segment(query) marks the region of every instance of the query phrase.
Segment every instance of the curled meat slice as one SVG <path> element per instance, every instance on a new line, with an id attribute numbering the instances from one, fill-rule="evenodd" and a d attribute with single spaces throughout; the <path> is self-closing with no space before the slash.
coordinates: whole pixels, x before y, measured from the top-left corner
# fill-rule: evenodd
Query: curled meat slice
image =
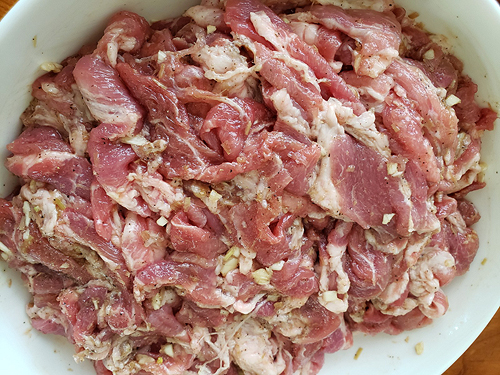
<path id="1" fill-rule="evenodd" d="M 371 10 L 366 10 L 350 9 L 346 10 L 334 5 L 319 6 L 321 5 L 313 5 L 309 11 L 303 14 L 299 13 L 293 16 L 301 20 L 319 23 L 330 29 L 339 30 L 354 39 L 362 45 L 352 51 L 353 57 L 353 66 L 357 74 L 362 75 L 366 75 L 374 78 L 385 71 L 385 70 L 399 54 L 399 47 L 401 40 L 401 26 L 392 12 L 382 13 Z"/>
<path id="2" fill-rule="evenodd" d="M 109 139 L 115 139 L 119 137 L 132 136 L 141 130 L 144 111 L 135 98 L 132 96 L 115 69 L 108 65 L 98 57 L 88 55 L 81 58 L 76 65 L 73 74 L 77 84 L 93 116 L 101 122 L 110 124 L 114 127 L 113 132 L 109 135 Z"/>
<path id="3" fill-rule="evenodd" d="M 112 66 L 116 66 L 118 54 L 120 52 L 136 53 L 140 50 L 149 32 L 149 23 L 142 17 L 132 12 L 122 11 L 114 14 L 104 32 L 103 36 L 100 40 L 94 53 L 102 58 L 108 64 Z"/>

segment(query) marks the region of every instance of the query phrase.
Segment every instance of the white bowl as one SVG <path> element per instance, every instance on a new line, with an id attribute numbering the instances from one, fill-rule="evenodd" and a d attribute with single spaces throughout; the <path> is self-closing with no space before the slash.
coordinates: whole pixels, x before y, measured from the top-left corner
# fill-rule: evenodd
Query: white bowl
<path id="1" fill-rule="evenodd" d="M 500 128 L 485 135 L 483 142 L 483 159 L 489 166 L 486 176 L 487 188 L 470 195 L 483 217 L 476 227 L 481 241 L 479 252 L 468 273 L 454 280 L 445 290 L 449 298 L 450 307 L 448 313 L 428 327 L 394 336 L 382 335 L 371 337 L 355 334 L 353 348 L 327 356 L 321 375 L 334 374 L 441 374 L 462 354 L 481 332 L 500 306 L 500 253 L 497 249 L 500 239 L 500 231 L 495 229 L 500 223 L 500 203 L 498 189 L 500 182 Z M 122 9 L 132 10 L 151 20 L 180 15 L 184 9 L 195 4 L 196 0 L 171 1 L 165 0 L 71 0 L 20 0 L 0 23 L 0 125 L 1 129 L 0 156 L 2 160 L 7 156 L 5 145 L 14 139 L 21 130 L 19 116 L 29 103 L 31 82 L 42 73 L 39 69 L 40 64 L 47 61 L 59 61 L 78 50 L 81 45 L 99 36 L 111 14 Z M 478 98 L 484 103 L 488 102 L 495 110 L 500 111 L 500 10 L 496 0 L 400 0 L 399 4 L 411 11 L 417 11 L 429 31 L 445 34 L 455 47 L 455 53 L 465 64 L 465 70 L 479 86 Z M 73 375 L 95 374 L 90 363 L 76 364 L 72 359 L 73 348 L 65 339 L 41 334 L 31 329 L 25 311 L 29 297 L 18 274 L 1 262 L 0 283 L 0 366 L 2 374 L 37 375 L 63 374 L 70 370 Z M 16 181 L 4 168 L 0 166 L 0 193 L 3 197 L 10 192 Z M 424 353 L 418 356 L 413 347 L 420 342 L 424 342 Z M 364 349 L 356 361 L 353 356 L 360 346 Z"/>

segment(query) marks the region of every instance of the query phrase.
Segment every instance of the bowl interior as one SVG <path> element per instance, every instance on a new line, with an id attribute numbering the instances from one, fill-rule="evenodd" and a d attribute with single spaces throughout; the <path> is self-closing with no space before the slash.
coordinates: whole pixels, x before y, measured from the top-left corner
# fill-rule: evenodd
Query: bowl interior
<path id="1" fill-rule="evenodd" d="M 486 175 L 487 188 L 470 195 L 483 217 L 475 228 L 479 233 L 481 244 L 477 257 L 467 274 L 454 280 L 445 290 L 449 298 L 450 306 L 448 313 L 430 326 L 396 336 L 380 335 L 373 337 L 355 334 L 353 349 L 328 356 L 321 374 L 358 374 L 367 372 L 385 374 L 440 374 L 458 358 L 482 331 L 500 305 L 500 295 L 496 290 L 500 282 L 500 256 L 495 245 L 500 242 L 500 232 L 494 229 L 500 222 L 500 205 L 497 194 L 500 180 L 500 129 L 486 134 L 483 140 L 483 159 L 489 166 Z M 106 0 L 69 1 L 65 0 L 20 0 L 0 23 L 0 50 L 9 52 L 0 61 L 0 127 L 2 136 L 0 140 L 0 156 L 3 160 L 7 155 L 5 145 L 14 139 L 21 130 L 19 116 L 29 103 L 31 82 L 42 73 L 40 64 L 47 61 L 59 61 L 78 50 L 80 46 L 99 37 L 110 15 L 121 9 L 135 11 L 151 21 L 177 15 L 198 1 L 150 0 Z M 500 8 L 494 0 L 419 0 L 400 0 L 399 4 L 420 14 L 419 19 L 429 31 L 444 34 L 453 46 L 456 54 L 465 64 L 465 70 L 479 86 L 478 98 L 484 103 L 489 103 L 494 110 L 500 110 Z M 29 297 L 18 274 L 8 269 L 5 263 L 0 262 L 0 316 L 4 324 L 0 324 L 0 351 L 2 355 L 2 373 L 51 375 L 72 371 L 73 375 L 93 374 L 91 363 L 76 364 L 72 359 L 73 348 L 65 339 L 41 334 L 31 329 L 25 311 Z M 0 166 L 0 195 L 6 196 L 16 184 L 16 179 Z M 417 356 L 413 347 L 420 342 L 424 343 L 424 354 Z M 364 349 L 356 361 L 353 356 L 360 347 Z"/>

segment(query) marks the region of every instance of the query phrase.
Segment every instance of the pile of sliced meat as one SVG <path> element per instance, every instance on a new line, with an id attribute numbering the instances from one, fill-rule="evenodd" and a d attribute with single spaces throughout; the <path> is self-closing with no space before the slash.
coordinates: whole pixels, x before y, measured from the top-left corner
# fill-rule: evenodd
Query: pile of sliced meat
<path id="1" fill-rule="evenodd" d="M 467 271 L 479 247 L 478 236 L 471 227 L 481 215 L 465 197 L 471 191 L 484 187 L 480 150 L 483 131 L 492 129 L 497 113 L 474 102 L 477 87 L 462 71 L 461 62 L 391 1 L 307 1 L 207 0 L 177 18 L 152 23 L 126 10 L 113 15 L 100 41 L 58 64 L 45 64 L 52 70 L 32 83 L 32 102 L 21 117 L 25 130 L 8 147 L 11 153 L 5 166 L 21 180 L 20 188 L 0 202 L 0 251 L 9 266 L 20 271 L 34 299 L 26 308 L 34 328 L 42 332 L 66 336 L 76 349 L 76 360 L 93 359 L 98 375 L 197 374 L 313 375 L 321 369 L 325 355 L 352 346 L 352 332 L 395 334 L 427 325 L 445 313 L 449 305 L 442 287 Z"/>

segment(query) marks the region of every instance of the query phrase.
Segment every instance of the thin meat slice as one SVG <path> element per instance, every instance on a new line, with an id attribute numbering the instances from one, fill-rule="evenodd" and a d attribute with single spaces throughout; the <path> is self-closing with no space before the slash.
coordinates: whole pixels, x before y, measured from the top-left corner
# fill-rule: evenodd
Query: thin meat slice
<path id="1" fill-rule="evenodd" d="M 213 268 L 204 268 L 191 263 L 179 263 L 169 260 L 161 260 L 144 268 L 138 272 L 134 280 L 134 296 L 139 301 L 143 300 L 147 294 L 164 286 L 176 286 L 186 293 L 186 298 L 201 305 L 214 306 L 220 306 L 225 303 L 221 299 L 220 291 L 216 292 L 216 276 Z"/>
<path id="2" fill-rule="evenodd" d="M 88 152 L 92 163 L 94 176 L 101 186 L 114 201 L 126 208 L 146 217 L 151 214 L 151 210 L 127 176 L 131 173 L 131 164 L 139 158 L 130 145 L 110 141 L 110 137 L 114 134 L 115 128 L 112 124 L 106 124 L 104 123 L 91 131 L 90 135 Z"/>
<path id="3" fill-rule="evenodd" d="M 349 235 L 349 243 L 344 258 L 345 268 L 350 280 L 349 295 L 368 300 L 375 297 L 383 291 L 387 287 L 392 275 L 392 264 L 387 255 L 375 249 L 367 243 L 364 237 L 364 232 L 361 227 L 355 226 Z"/>
<path id="4" fill-rule="evenodd" d="M 90 355 L 101 359 L 106 356 L 106 352 L 110 347 L 110 341 L 114 332 L 122 333 L 135 328 L 144 317 L 142 307 L 137 304 L 130 293 L 125 289 L 114 288 L 106 282 L 94 281 L 83 287 L 67 288 L 58 297 L 62 311 L 71 326 L 67 333 L 70 340 L 86 350 L 91 351 Z M 107 326 L 104 330 L 99 330 L 98 323 L 102 324 L 101 313 Z"/>
<path id="5" fill-rule="evenodd" d="M 68 225 L 60 228 L 63 235 L 72 238 L 77 242 L 89 247 L 95 251 L 104 261 L 108 267 L 113 273 L 118 281 L 127 286 L 130 281 L 130 277 L 123 255 L 120 250 L 110 243 L 98 236 L 92 221 L 82 215 L 72 211 L 67 210 L 62 214 Z"/>
<path id="6" fill-rule="evenodd" d="M 292 342 L 300 344 L 308 344 L 320 341 L 326 338 L 334 332 L 341 325 L 341 316 L 328 310 L 319 303 L 316 297 L 312 296 L 307 300 L 306 304 L 299 309 L 293 310 L 291 316 L 292 320 L 298 319 L 302 324 L 298 325 L 303 327 L 299 334 L 291 337 Z"/>
<path id="7" fill-rule="evenodd" d="M 173 43 L 172 39 L 172 35 L 169 29 L 164 29 L 160 30 L 155 30 L 145 43 L 141 46 L 140 57 L 147 57 L 157 55 L 159 51 L 175 51 L 176 49 Z"/>
<path id="8" fill-rule="evenodd" d="M 340 75 L 349 85 L 354 87 L 358 92 L 364 105 L 372 108 L 385 101 L 394 85 L 394 80 L 385 74 L 381 74 L 375 78 L 372 78 L 368 76 L 362 76 L 358 75 L 352 70 L 342 71 Z"/>
<path id="9" fill-rule="evenodd" d="M 335 97 L 353 109 L 358 114 L 362 113 L 364 109 L 352 92 L 323 57 L 315 50 L 299 38 L 284 21 L 279 18 L 275 13 L 265 6 L 255 0 L 229 0 L 226 5 L 226 22 L 231 26 L 232 30 L 240 34 L 244 35 L 265 46 L 272 45 L 277 51 L 289 53 L 291 57 L 297 59 L 306 64 L 310 67 L 318 79 L 325 79 L 331 95 Z"/>
<path id="10" fill-rule="evenodd" d="M 14 249 L 21 254 L 30 263 L 43 265 L 49 269 L 61 275 L 64 275 L 82 284 L 89 282 L 92 278 L 91 274 L 87 269 L 85 263 L 70 256 L 51 246 L 47 239 L 43 237 L 35 223 L 31 223 L 25 230 L 29 237 L 24 241 L 24 231 L 16 231 L 15 235 L 20 239 L 18 248 Z"/>
<path id="11" fill-rule="evenodd" d="M 425 174 L 417 163 L 412 160 L 407 162 L 404 174 L 404 178 L 408 185 L 407 185 L 412 192 L 410 199 L 411 203 L 411 212 L 412 226 L 415 232 L 420 233 L 431 233 L 439 230 L 440 226 L 439 221 L 434 212 L 435 210 L 433 202 L 429 197 L 430 190 Z"/>
<path id="12" fill-rule="evenodd" d="M 301 298 L 308 297 L 313 294 L 318 292 L 319 288 L 318 284 L 318 280 L 313 270 L 300 265 L 301 261 L 300 257 L 286 261 L 281 270 L 274 271 L 271 279 L 271 283 L 280 293 L 297 298 Z"/>
<path id="13" fill-rule="evenodd" d="M 386 97 L 386 105 L 382 113 L 384 127 L 390 135 L 390 142 L 397 153 L 407 158 L 415 161 L 419 166 L 422 173 L 424 173 L 429 184 L 437 184 L 441 177 L 437 159 L 431 145 L 422 130 L 422 117 L 415 111 L 407 100 L 393 96 Z"/>
<path id="14" fill-rule="evenodd" d="M 459 125 L 461 129 L 465 129 L 468 133 L 474 136 L 481 136 L 483 130 L 493 130 L 494 124 L 498 117 L 498 114 L 490 108 L 481 108 L 475 100 L 475 95 L 477 91 L 477 85 L 467 76 L 461 76 L 458 81 L 458 86 L 454 95 L 460 99 L 460 103 L 456 104 L 454 107 L 455 112 L 459 121 Z"/>
<path id="15" fill-rule="evenodd" d="M 445 222 L 443 224 L 443 230 L 446 235 L 446 240 L 449 247 L 449 251 L 455 260 L 456 274 L 458 276 L 462 275 L 467 272 L 479 249 L 479 239 L 477 233 L 472 229 L 467 227 L 465 228 L 458 228 Z"/>
<path id="16" fill-rule="evenodd" d="M 385 71 L 385 70 L 399 54 L 399 47 L 401 40 L 401 26 L 392 12 L 382 13 L 371 10 L 343 9 L 334 5 L 324 5 L 326 6 L 313 5 L 304 17 L 301 13 L 296 14 L 299 19 L 304 18 L 311 22 L 317 22 L 330 29 L 339 30 L 357 41 L 361 44 L 361 48 L 352 51 L 353 57 L 353 65 L 354 69 L 358 75 L 366 75 L 374 78 Z"/>
<path id="17" fill-rule="evenodd" d="M 323 100 L 319 87 L 310 81 L 304 81 L 301 76 L 301 73 L 290 67 L 284 62 L 273 57 L 272 51 L 261 44 L 256 44 L 256 61 L 262 65 L 260 72 L 263 78 L 277 90 L 285 89 L 293 100 L 303 109 L 306 119 L 311 123 L 322 108 Z"/>
<path id="18" fill-rule="evenodd" d="M 104 35 L 100 40 L 93 54 L 103 59 L 106 63 L 112 66 L 116 66 L 118 54 L 120 52 L 127 52 L 133 54 L 139 52 L 147 37 L 150 31 L 149 24 L 144 18 L 132 12 L 122 11 L 113 15 L 104 31 Z"/>
<path id="19" fill-rule="evenodd" d="M 93 126 L 94 120 L 89 111 L 75 82 L 73 75 L 74 67 L 80 56 L 66 59 L 63 63 L 64 65 L 58 73 L 52 72 L 43 75 L 33 82 L 32 87 L 32 94 L 34 99 L 30 105 L 23 114 L 21 118 L 25 126 L 29 127 L 34 126 L 49 126 L 58 130 L 70 144 L 75 153 L 79 156 L 84 156 L 87 142 L 89 129 Z"/>
<path id="20" fill-rule="evenodd" d="M 14 155 L 8 159 L 6 166 L 11 172 L 25 179 L 31 179 L 36 181 L 45 182 L 50 184 L 64 193 L 70 195 L 78 195 L 87 200 L 90 200 L 90 185 L 92 178 L 92 174 L 90 165 L 86 159 L 67 153 L 55 153 L 48 151 L 44 151 L 36 155 Z"/>
<path id="21" fill-rule="evenodd" d="M 223 161 L 222 156 L 212 150 L 198 137 L 190 126 L 190 121 L 185 106 L 180 103 L 175 91 L 167 87 L 152 76 L 143 75 L 127 64 L 121 63 L 116 67 L 134 95 L 149 111 L 149 118 L 155 122 L 153 134 L 155 139 L 169 140 L 163 155 L 164 163 L 158 171 L 168 178 L 181 177 L 185 179 L 196 178 L 208 165 Z"/>
<path id="22" fill-rule="evenodd" d="M 71 153 L 71 149 L 67 143 L 63 139 L 59 132 L 54 129 L 47 127 L 32 127 L 24 130 L 19 137 L 7 146 L 7 149 L 16 155 L 26 155 L 37 154 L 47 150 L 59 152 Z"/>
<path id="23" fill-rule="evenodd" d="M 332 160 L 331 179 L 341 198 L 341 209 L 343 214 L 360 225 L 364 228 L 387 226 L 395 228 L 398 233 L 406 235 L 410 229 L 410 214 L 411 206 L 403 192 L 400 177 L 396 177 L 388 173 L 388 161 L 379 154 L 354 140 L 347 134 L 336 138 L 330 151 Z"/>
<path id="24" fill-rule="evenodd" d="M 309 45 L 314 46 L 318 49 L 318 51 L 334 69 L 339 68 L 337 62 L 335 62 L 335 58 L 337 51 L 342 44 L 341 32 L 337 30 L 332 30 L 320 25 L 313 23 L 296 21 L 292 21 L 289 25 L 295 34 L 297 34 L 300 39 Z"/>
<path id="25" fill-rule="evenodd" d="M 113 132 L 109 135 L 110 139 L 115 139 L 120 137 L 131 136 L 139 132 L 142 126 L 144 111 L 137 101 L 131 94 L 121 79 L 117 71 L 98 57 L 88 55 L 81 58 L 76 65 L 73 74 L 77 84 L 92 114 L 98 121 L 112 125 L 114 126 Z"/>
<path id="26" fill-rule="evenodd" d="M 194 303 L 189 301 L 184 301 L 180 310 L 175 314 L 175 318 L 181 323 L 186 324 L 190 324 L 191 326 L 206 327 L 215 328 L 223 326 L 228 320 L 228 315 L 223 313 L 223 310 L 217 309 L 208 309 L 200 307 Z"/>
<path id="27" fill-rule="evenodd" d="M 179 212 L 174 215 L 171 221 L 170 239 L 173 247 L 176 251 L 183 252 L 189 252 L 197 254 L 208 259 L 213 258 L 227 250 L 227 246 L 222 242 L 218 234 L 213 232 L 208 225 L 205 224 L 197 225 L 189 220 L 188 214 L 184 212 Z"/>
<path id="28" fill-rule="evenodd" d="M 299 196 L 306 194 L 311 185 L 313 172 L 321 152 L 317 144 L 309 141 L 303 143 L 281 132 L 272 132 L 263 131 L 250 136 L 247 141 L 239 159 L 233 162 L 227 162 L 214 166 L 208 167 L 199 178 L 200 180 L 213 183 L 229 180 L 242 173 L 246 173 L 260 169 L 265 170 L 264 177 L 271 182 L 274 189 L 278 191 L 285 189 Z"/>
<path id="29" fill-rule="evenodd" d="M 348 306 L 347 300 L 350 283 L 349 277 L 343 264 L 343 260 L 349 240 L 349 234 L 352 229 L 354 224 L 351 222 L 337 221 L 334 228 L 328 233 L 327 243 L 323 240 L 320 241 L 318 247 L 319 267 L 318 271 L 320 292 L 318 295 L 319 302 L 329 310 L 336 313 L 342 313 L 346 311 Z"/>
<path id="30" fill-rule="evenodd" d="M 68 144 L 63 141 L 61 135 L 54 129 L 49 127 L 27 128 L 13 143 L 9 144 L 7 148 L 15 154 L 7 159 L 6 166 L 11 172 L 25 179 L 30 179 L 51 184 L 62 192 L 69 195 L 77 195 L 90 201 L 90 186 L 92 179 L 92 171 L 90 163 L 85 158 L 74 155 Z"/>
<path id="31" fill-rule="evenodd" d="M 143 218 L 132 212 L 128 212 L 124 224 L 121 239 L 121 249 L 127 266 L 130 271 L 135 272 L 146 266 L 164 258 L 166 253 L 167 241 L 165 230 L 150 218 Z"/>
<path id="32" fill-rule="evenodd" d="M 230 211 L 230 215 L 241 243 L 247 248 L 253 250 L 257 253 L 256 258 L 262 264 L 269 266 L 290 256 L 298 250 L 291 247 L 291 236 L 287 232 L 293 223 L 295 218 L 291 215 L 284 215 L 276 216 L 280 213 L 274 203 L 274 209 L 267 209 L 257 202 L 252 202 L 249 204 L 239 204 L 233 207 Z M 269 201 L 269 206 L 272 207 L 273 203 Z"/>
<path id="33" fill-rule="evenodd" d="M 89 153 L 93 166 L 95 178 L 111 199 L 122 206 L 145 217 L 154 212 L 169 218 L 173 206 L 183 199 L 181 189 L 172 185 L 169 181 L 165 181 L 160 173 L 154 171 L 150 171 L 144 163 L 140 162 L 139 157 L 130 145 L 118 142 L 113 142 L 108 139 L 115 129 L 113 125 L 104 123 L 91 131 L 89 143 Z"/>
<path id="34" fill-rule="evenodd" d="M 147 321 L 154 329 L 155 333 L 170 337 L 174 337 L 178 336 L 184 332 L 184 326 L 177 319 L 174 315 L 171 305 L 165 304 L 159 308 L 148 311 L 147 316 Z"/>
<path id="35" fill-rule="evenodd" d="M 123 220 L 119 212 L 119 205 L 111 199 L 99 183 L 94 179 L 91 186 L 91 204 L 95 228 L 98 235 L 107 241 L 111 241 L 115 243 L 119 242 L 118 238 L 123 230 Z"/>
<path id="36" fill-rule="evenodd" d="M 440 189 L 448 194 L 451 193 L 457 192 L 467 187 L 469 189 L 474 189 L 474 184 L 477 183 L 482 187 L 480 183 L 477 181 L 477 177 L 480 172 L 482 172 L 482 168 L 479 163 L 480 159 L 481 142 L 479 139 L 470 137 L 468 134 L 460 133 L 459 138 L 459 147 L 455 156 L 456 158 L 452 165 L 446 167 L 443 178 L 440 183 Z"/>
<path id="37" fill-rule="evenodd" d="M 393 77 L 394 81 L 404 89 L 408 98 L 417 104 L 415 107 L 424 120 L 424 133 L 431 143 L 437 156 L 443 157 L 445 164 L 449 164 L 453 163 L 455 150 L 457 144 L 458 126 L 458 120 L 453 110 L 445 105 L 439 96 L 437 90 L 432 84 L 427 76 L 423 73 L 421 69 L 405 60 L 399 58 L 394 60 L 387 70 L 387 74 Z"/>
<path id="38" fill-rule="evenodd" d="M 244 111 L 244 116 L 233 107 L 225 103 L 218 104 L 210 109 L 205 118 L 202 126 L 200 130 L 200 137 L 208 143 L 208 135 L 212 134 L 217 138 L 224 153 L 224 157 L 229 161 L 234 161 L 242 151 L 247 138 L 250 133 L 272 124 L 272 118 L 270 113 L 265 106 L 251 99 L 239 99 L 235 98 L 234 100 Z"/>
<path id="39" fill-rule="evenodd" d="M 481 216 L 474 204 L 466 199 L 458 199 L 457 208 L 464 220 L 465 224 L 469 227 L 478 222 Z"/>

